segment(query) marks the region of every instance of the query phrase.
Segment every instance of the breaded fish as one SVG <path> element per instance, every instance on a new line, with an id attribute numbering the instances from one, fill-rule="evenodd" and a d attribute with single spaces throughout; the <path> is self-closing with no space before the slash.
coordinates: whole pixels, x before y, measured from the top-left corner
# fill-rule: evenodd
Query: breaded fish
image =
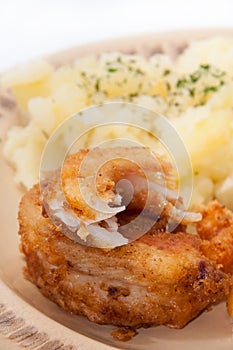
<path id="1" fill-rule="evenodd" d="M 212 260 L 216 261 L 224 272 L 233 273 L 233 213 L 225 207 L 215 200 L 211 202 L 206 206 L 201 207 L 200 211 L 202 214 L 202 220 L 196 224 L 198 234 L 203 240 L 202 249 L 203 253 L 207 256 Z"/>
<path id="2" fill-rule="evenodd" d="M 203 240 L 197 235 L 179 231 L 179 226 L 175 233 L 164 232 L 163 225 L 156 224 L 141 238 L 131 243 L 109 250 L 84 246 L 74 242 L 68 238 L 53 224 L 44 211 L 38 185 L 35 185 L 22 199 L 19 211 L 19 218 L 21 242 L 21 247 L 26 259 L 26 275 L 34 284 L 38 286 L 43 294 L 66 310 L 84 316 L 95 323 L 137 328 L 142 326 L 161 325 L 177 328 L 181 328 L 211 305 L 217 303 L 226 298 L 232 282 L 230 276 L 221 270 L 216 261 L 203 248 Z"/>

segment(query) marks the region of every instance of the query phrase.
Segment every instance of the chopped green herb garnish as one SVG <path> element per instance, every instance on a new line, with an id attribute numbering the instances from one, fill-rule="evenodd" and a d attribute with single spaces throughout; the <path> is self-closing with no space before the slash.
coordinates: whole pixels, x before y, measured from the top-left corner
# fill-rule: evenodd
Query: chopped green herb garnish
<path id="1" fill-rule="evenodd" d="M 190 96 L 192 96 L 193 97 L 195 93 L 195 88 L 189 88 L 189 92 Z"/>
<path id="2" fill-rule="evenodd" d="M 136 93 L 130 93 L 129 96 L 129 98 L 133 98 L 138 96 L 138 94 Z"/>
<path id="3" fill-rule="evenodd" d="M 96 81 L 95 88 L 98 93 L 99 91 L 99 84 L 100 82 L 98 78 Z"/>
<path id="4" fill-rule="evenodd" d="M 200 107 L 204 105 L 205 105 L 205 101 L 202 101 L 194 105 L 195 108 Z"/>
<path id="5" fill-rule="evenodd" d="M 163 76 L 166 76 L 170 74 L 170 70 L 169 69 L 165 69 L 167 70 L 164 70 Z"/>
<path id="6" fill-rule="evenodd" d="M 200 67 L 201 68 L 204 70 L 209 70 L 210 69 L 210 65 L 208 64 L 204 65 L 206 64 L 201 64 Z"/>
<path id="7" fill-rule="evenodd" d="M 110 67 L 109 69 L 108 67 L 108 72 L 113 73 L 118 71 L 118 69 L 116 68 Z"/>
<path id="8" fill-rule="evenodd" d="M 197 82 L 201 76 L 201 75 L 200 71 L 197 71 L 192 74 L 190 74 L 190 81 L 193 83 Z"/>
<path id="9" fill-rule="evenodd" d="M 218 90 L 219 86 L 207 86 L 209 87 L 205 87 L 203 91 L 205 94 L 209 92 L 216 92 Z"/>
<path id="10" fill-rule="evenodd" d="M 171 90 L 171 86 L 169 82 L 166 82 L 166 86 L 168 91 L 170 91 Z"/>
<path id="11" fill-rule="evenodd" d="M 181 88 L 185 86 L 186 85 L 188 81 L 185 79 L 180 79 L 182 80 L 178 80 L 176 86 L 177 88 Z"/>
<path id="12" fill-rule="evenodd" d="M 135 70 L 136 73 L 142 75 L 145 73 L 140 69 L 139 68 Z"/>

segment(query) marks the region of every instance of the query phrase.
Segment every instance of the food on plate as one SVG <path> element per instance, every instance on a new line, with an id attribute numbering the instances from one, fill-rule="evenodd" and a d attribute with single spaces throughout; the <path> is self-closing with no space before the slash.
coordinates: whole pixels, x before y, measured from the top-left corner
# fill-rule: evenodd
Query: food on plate
<path id="1" fill-rule="evenodd" d="M 154 55 L 148 58 L 135 54 L 105 53 L 98 57 L 90 56 L 56 68 L 45 60 L 36 61 L 6 73 L 0 78 L 0 88 L 10 90 L 16 101 L 18 124 L 9 129 L 4 146 L 4 156 L 15 167 L 15 181 L 27 190 L 20 204 L 19 213 L 21 248 L 26 260 L 25 272 L 28 278 L 41 289 L 42 293 L 66 310 L 84 316 L 97 323 L 128 327 L 115 337 L 122 338 L 133 336 L 136 328 L 157 325 L 181 328 L 212 305 L 227 299 L 229 315 L 233 316 L 233 291 L 231 275 L 233 271 L 233 160 L 233 39 L 228 37 L 217 37 L 193 42 L 175 58 L 170 58 L 166 53 Z M 143 180 L 142 174 L 133 166 L 117 161 L 101 171 L 101 179 L 97 179 L 98 194 L 108 207 L 111 216 L 102 216 L 86 206 L 86 200 L 93 197 L 84 179 L 84 198 L 75 180 L 79 175 L 79 163 L 90 151 L 82 150 L 68 157 L 61 170 L 56 170 L 43 180 L 40 189 L 38 179 L 41 156 L 47 141 L 59 125 L 70 116 L 89 106 L 103 103 L 107 101 L 132 102 L 164 115 L 175 128 L 184 142 L 192 161 L 194 177 L 194 188 L 190 211 L 184 212 L 182 199 L 174 195 L 177 189 L 177 183 L 172 176 L 172 168 L 162 154 L 158 155 L 161 164 L 165 165 L 167 198 L 156 184 L 152 193 L 153 205 L 149 207 L 136 229 L 142 234 L 131 240 L 120 231 L 120 227 L 130 227 L 128 234 L 136 234 L 130 223 L 141 213 L 145 203 L 144 184 L 126 205 L 115 184 L 131 171 Z M 124 129 L 124 138 L 131 136 L 146 147 L 151 147 L 150 139 L 139 130 L 135 132 L 130 129 Z M 88 144 L 98 144 L 104 136 L 96 129 L 88 135 Z M 111 130 L 112 138 L 122 136 L 119 131 Z M 148 222 L 153 224 L 145 231 L 143 224 Z M 155 208 L 162 203 L 162 209 L 158 215 Z M 105 234 L 96 240 L 96 234 L 101 232 Z M 175 224 L 173 231 L 168 228 L 170 223 Z M 104 243 L 101 248 L 97 247 L 100 241 Z M 150 166 L 155 175 L 157 170 Z M 160 150 L 153 149 L 153 155 Z M 110 129 L 105 129 L 106 135 Z"/>
<path id="2" fill-rule="evenodd" d="M 161 113 L 171 121 L 181 136 L 190 154 L 194 171 L 194 188 L 192 204 L 205 203 L 215 197 L 229 208 L 233 208 L 232 196 L 233 186 L 233 167 L 232 158 L 233 148 L 232 125 L 233 111 L 232 107 L 233 81 L 232 53 L 233 39 L 229 37 L 216 37 L 192 42 L 174 61 L 166 54 L 156 54 L 149 58 L 134 54 L 130 55 L 118 53 L 104 53 L 98 57 L 92 56 L 78 59 L 72 63 L 56 68 L 46 61 L 31 63 L 7 73 L 1 79 L 2 86 L 11 88 L 16 97 L 21 109 L 20 119 L 24 125 L 14 126 L 8 133 L 4 152 L 7 159 L 12 163 L 16 170 L 16 182 L 20 183 L 29 188 L 38 181 L 40 158 L 47 139 L 59 124 L 71 115 L 88 106 L 108 101 L 130 101 L 144 106 L 157 112 Z M 144 139 L 142 133 L 138 132 L 135 137 L 138 141 L 142 140 L 144 145 L 149 146 L 148 141 Z M 90 136 L 93 140 L 101 137 L 97 132 Z"/>
<path id="3" fill-rule="evenodd" d="M 218 262 L 212 254 L 206 249 L 207 239 L 211 239 L 212 230 L 220 236 L 216 246 L 223 240 L 221 233 L 223 227 L 232 231 L 232 214 L 215 202 L 203 207 L 204 223 L 200 222 L 201 216 L 197 213 L 190 214 L 185 224 L 180 217 L 174 216 L 172 210 L 166 210 L 172 204 L 169 200 L 158 217 L 156 210 L 161 203 L 155 195 L 155 206 L 152 211 L 150 206 L 138 228 L 143 231 L 146 220 L 154 220 L 150 228 L 143 236 L 130 243 L 108 249 L 86 246 L 68 237 L 63 232 L 62 225 L 68 225 L 63 214 L 62 221 L 55 225 L 50 211 L 43 207 L 45 202 L 51 206 L 51 200 L 56 198 L 56 191 L 49 197 L 43 196 L 44 190 L 51 193 L 61 175 L 61 180 L 67 202 L 71 205 L 75 215 L 85 223 L 85 217 L 96 219 L 93 211 L 87 212 L 88 206 L 84 204 L 77 190 L 74 201 L 73 192 L 69 192 L 71 174 L 78 177 L 80 173 L 80 163 L 90 150 L 82 150 L 77 154 L 71 155 L 65 160 L 64 170 L 56 171 L 42 183 L 42 193 L 38 184 L 24 195 L 20 205 L 19 214 L 21 245 L 27 264 L 25 272 L 29 279 L 39 287 L 43 294 L 58 304 L 66 310 L 76 314 L 85 315 L 91 321 L 102 324 L 108 324 L 133 329 L 155 325 L 165 325 L 170 327 L 181 328 L 207 308 L 226 298 L 232 285 L 231 276 L 223 270 L 229 271 L 229 262 L 227 257 Z M 111 163 L 100 169 L 101 180 L 96 184 L 105 202 L 117 195 L 115 182 L 132 175 L 142 176 L 133 165 L 126 164 L 117 158 L 114 165 Z M 138 216 L 144 204 L 145 192 L 140 191 L 124 210 L 111 214 L 121 226 Z M 196 225 L 197 229 L 205 238 L 187 232 L 187 224 Z M 167 225 L 170 220 L 178 222 L 171 233 Z M 100 153 L 107 150 L 95 149 L 93 155 L 100 159 Z M 124 149 L 125 153 L 139 153 L 140 149 Z M 153 161 L 150 165 L 146 159 L 147 167 L 157 173 Z M 215 225 L 216 218 L 212 211 L 216 206 L 219 226 Z M 168 178 L 171 167 L 165 166 L 164 171 Z M 100 223 L 99 229 L 108 226 L 104 219 Z M 232 245 L 233 235 L 227 241 Z M 136 229 L 130 225 L 128 231 Z M 119 208 L 122 202 L 114 205 Z M 108 148 L 108 152 L 116 151 Z M 158 197 L 163 202 L 164 197 Z M 181 202 L 177 208 L 181 208 Z"/>

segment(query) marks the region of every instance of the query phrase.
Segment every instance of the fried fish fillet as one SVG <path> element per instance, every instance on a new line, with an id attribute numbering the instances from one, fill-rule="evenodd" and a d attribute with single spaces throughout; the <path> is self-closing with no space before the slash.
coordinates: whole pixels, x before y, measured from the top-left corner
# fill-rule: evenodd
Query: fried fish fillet
<path id="1" fill-rule="evenodd" d="M 66 310 L 73 313 L 86 316 L 89 320 L 101 324 L 109 324 L 136 328 L 144 326 L 161 325 L 177 328 L 181 328 L 211 305 L 224 299 L 229 292 L 231 281 L 230 276 L 221 270 L 216 262 L 206 255 L 203 250 L 203 240 L 196 235 L 183 232 L 170 233 L 164 232 L 157 226 L 152 227 L 144 236 L 132 243 L 109 250 L 84 246 L 72 241 L 56 228 L 44 213 L 38 184 L 22 198 L 19 211 L 19 218 L 21 241 L 21 249 L 25 256 L 27 266 L 25 271 L 29 279 L 40 288 L 43 294 Z"/>

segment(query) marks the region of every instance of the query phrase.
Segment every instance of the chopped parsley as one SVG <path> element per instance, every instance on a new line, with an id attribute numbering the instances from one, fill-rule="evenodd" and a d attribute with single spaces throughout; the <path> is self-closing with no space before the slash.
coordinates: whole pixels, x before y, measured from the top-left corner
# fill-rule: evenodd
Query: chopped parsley
<path id="1" fill-rule="evenodd" d="M 208 64 L 202 64 L 201 63 L 200 68 L 204 70 L 209 70 L 210 69 L 210 65 Z"/>
<path id="2" fill-rule="evenodd" d="M 195 93 L 195 87 L 191 88 L 189 88 L 189 92 L 190 96 L 194 97 Z"/>
<path id="3" fill-rule="evenodd" d="M 99 87 L 100 83 L 100 81 L 101 80 L 97 79 L 95 84 L 95 88 L 97 92 L 99 92 L 100 86 Z"/>
<path id="4" fill-rule="evenodd" d="M 176 84 L 176 87 L 178 88 L 182 88 L 189 82 L 185 79 L 179 79 Z"/>
<path id="5" fill-rule="evenodd" d="M 166 69 L 165 71 L 164 69 L 163 76 L 165 76 L 169 75 L 171 71 L 169 69 Z"/>
<path id="6" fill-rule="evenodd" d="M 140 75 L 144 75 L 144 72 L 139 68 L 138 67 L 135 71 L 135 73 Z"/>
<path id="7" fill-rule="evenodd" d="M 172 90 L 171 89 L 171 84 L 168 82 L 166 82 L 166 86 L 168 91 Z"/>
<path id="8" fill-rule="evenodd" d="M 206 103 L 210 96 L 208 93 L 213 93 L 219 90 L 220 87 L 226 83 L 223 78 L 227 74 L 216 67 L 212 66 L 208 64 L 201 64 L 197 70 L 190 74 L 184 76 L 177 80 L 171 91 L 167 88 L 169 92 L 169 98 L 172 102 L 173 105 L 175 105 L 176 96 L 187 96 L 187 92 L 191 99 L 194 99 L 188 102 L 189 106 L 193 105 L 195 107 L 202 105 Z"/>
<path id="9" fill-rule="evenodd" d="M 138 93 L 130 93 L 129 96 L 129 98 L 133 98 L 138 96 Z"/>
<path id="10" fill-rule="evenodd" d="M 109 67 L 111 68 L 108 68 L 108 72 L 110 73 L 114 73 L 118 71 L 118 69 L 113 67 Z"/>
<path id="11" fill-rule="evenodd" d="M 190 74 L 190 81 L 193 83 L 197 82 L 200 78 L 201 77 L 201 73 L 199 70 L 197 71 L 192 74 Z"/>
<path id="12" fill-rule="evenodd" d="M 204 88 L 203 92 L 206 94 L 209 92 L 216 92 L 218 90 L 219 86 L 208 86 Z"/>

